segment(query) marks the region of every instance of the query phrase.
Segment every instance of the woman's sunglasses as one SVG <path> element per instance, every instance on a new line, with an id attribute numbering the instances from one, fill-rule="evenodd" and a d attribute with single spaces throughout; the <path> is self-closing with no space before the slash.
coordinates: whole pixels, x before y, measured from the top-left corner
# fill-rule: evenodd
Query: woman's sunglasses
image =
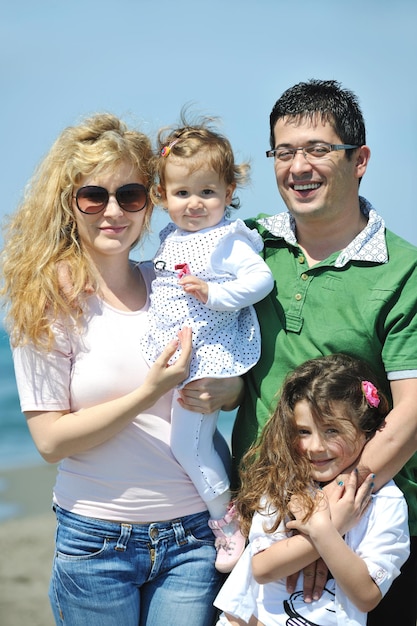
<path id="1" fill-rule="evenodd" d="M 138 212 L 145 208 L 148 198 L 148 194 L 145 186 L 135 183 L 120 186 L 114 193 L 110 193 L 103 187 L 90 185 L 82 187 L 77 191 L 75 196 L 77 207 L 80 211 L 86 214 L 96 214 L 104 210 L 108 203 L 110 196 L 114 195 L 120 207 L 124 210 L 130 212 Z"/>

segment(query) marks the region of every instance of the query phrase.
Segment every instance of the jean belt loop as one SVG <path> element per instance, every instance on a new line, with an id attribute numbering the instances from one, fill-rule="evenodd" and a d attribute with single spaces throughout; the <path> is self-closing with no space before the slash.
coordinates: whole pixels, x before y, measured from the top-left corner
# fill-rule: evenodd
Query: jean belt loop
<path id="1" fill-rule="evenodd" d="M 178 546 L 186 545 L 187 543 L 187 539 L 184 528 L 181 521 L 177 520 L 172 522 L 172 527 L 174 531 L 176 542 Z"/>
<path id="2" fill-rule="evenodd" d="M 121 523 L 121 532 L 119 538 L 115 547 L 115 550 L 120 551 L 124 551 L 127 549 L 127 545 L 131 535 L 132 529 L 132 525 L 123 523 L 122 525 Z"/>

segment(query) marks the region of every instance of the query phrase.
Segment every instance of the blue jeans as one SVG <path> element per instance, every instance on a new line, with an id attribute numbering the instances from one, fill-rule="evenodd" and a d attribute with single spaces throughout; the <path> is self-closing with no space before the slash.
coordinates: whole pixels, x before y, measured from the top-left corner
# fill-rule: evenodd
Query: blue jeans
<path id="1" fill-rule="evenodd" d="M 207 524 L 208 512 L 200 513 L 169 521 L 146 524 L 118 523 L 80 516 L 55 507 L 57 518 L 56 548 L 49 594 L 56 624 L 72 626 L 173 626 L 212 626 L 216 620 L 216 611 L 212 603 L 224 579 L 214 568 L 216 554 L 213 535 Z"/>

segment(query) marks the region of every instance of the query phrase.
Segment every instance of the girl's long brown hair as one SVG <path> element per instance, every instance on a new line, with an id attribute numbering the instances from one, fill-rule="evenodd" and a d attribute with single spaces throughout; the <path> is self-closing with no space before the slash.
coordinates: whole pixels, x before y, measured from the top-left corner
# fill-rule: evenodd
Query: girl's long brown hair
<path id="1" fill-rule="evenodd" d="M 314 493 L 309 460 L 297 449 L 298 433 L 294 418 L 294 406 L 302 400 L 307 402 L 316 421 L 329 423 L 337 421 L 337 428 L 344 437 L 356 438 L 359 433 L 365 433 L 368 439 L 380 428 L 389 409 L 387 398 L 379 391 L 380 403 L 376 408 L 369 405 L 363 392 L 362 382 L 366 380 L 371 382 L 378 388 L 375 376 L 364 362 L 343 354 L 336 354 L 309 360 L 300 366 L 286 378 L 276 409 L 266 424 L 258 441 L 251 447 L 243 458 L 240 471 L 241 488 L 235 500 L 243 534 L 248 534 L 253 514 L 261 509 L 264 500 L 268 503 L 270 510 L 276 513 L 275 523 L 268 531 L 273 532 L 288 515 L 288 503 L 293 494 L 301 498 L 308 517 L 314 509 Z M 343 404 L 346 419 L 335 418 L 333 406 L 335 402 Z"/>

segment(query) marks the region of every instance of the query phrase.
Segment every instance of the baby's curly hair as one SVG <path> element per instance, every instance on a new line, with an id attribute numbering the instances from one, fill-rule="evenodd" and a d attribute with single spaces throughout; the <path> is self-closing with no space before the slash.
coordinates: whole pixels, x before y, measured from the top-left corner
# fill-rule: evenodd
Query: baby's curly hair
<path id="1" fill-rule="evenodd" d="M 239 164 L 235 163 L 234 154 L 229 140 L 217 131 L 216 124 L 218 118 L 214 117 L 200 116 L 190 119 L 187 109 L 183 108 L 180 115 L 180 121 L 178 125 L 162 128 L 157 134 L 157 150 L 154 167 L 156 174 L 157 181 L 151 190 L 151 198 L 155 204 L 160 203 L 160 193 L 158 189 L 165 189 L 166 184 L 165 173 L 166 165 L 169 159 L 184 159 L 192 172 L 198 169 L 203 165 L 218 173 L 227 185 L 233 184 L 238 187 L 242 187 L 249 182 L 250 163 L 246 162 Z M 238 209 L 240 205 L 239 197 L 234 196 L 230 204 L 231 208 Z"/>

